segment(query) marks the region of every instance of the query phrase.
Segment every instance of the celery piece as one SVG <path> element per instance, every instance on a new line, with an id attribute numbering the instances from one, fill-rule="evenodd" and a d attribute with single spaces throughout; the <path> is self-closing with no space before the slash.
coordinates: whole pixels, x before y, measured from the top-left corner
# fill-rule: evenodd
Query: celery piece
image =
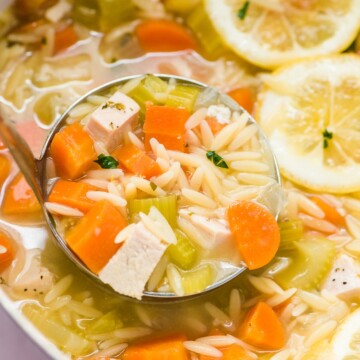
<path id="1" fill-rule="evenodd" d="M 160 79 L 152 75 L 147 75 L 137 86 L 127 94 L 134 99 L 139 105 L 142 113 L 144 114 L 146 109 L 146 102 L 150 102 L 156 104 L 160 103 L 155 95 L 159 93 L 163 93 L 167 91 L 167 83 Z"/>
<path id="2" fill-rule="evenodd" d="M 297 241 L 301 240 L 304 234 L 303 224 L 300 219 L 290 219 L 290 220 L 279 222 L 280 232 L 280 242 L 279 251 L 288 251 L 294 249 Z"/>
<path id="3" fill-rule="evenodd" d="M 205 11 L 203 5 L 200 5 L 191 11 L 190 15 L 187 17 L 186 22 L 197 38 L 205 51 L 208 58 L 215 59 L 224 54 L 227 50 L 224 45 L 219 35 L 216 31 L 211 21 Z"/>
<path id="4" fill-rule="evenodd" d="M 310 237 L 295 243 L 294 244 L 295 249 L 288 258 L 289 265 L 281 269 L 273 274 L 274 278 L 282 287 L 287 289 L 294 287 L 302 289 L 314 289 L 319 285 L 330 270 L 335 256 L 335 247 L 333 242 L 325 238 L 319 237 Z"/>
<path id="5" fill-rule="evenodd" d="M 73 13 L 73 20 L 89 28 L 94 30 L 98 30 L 99 26 L 99 9 L 97 0 L 75 0 L 74 3 L 73 10 L 72 15 Z"/>
<path id="6" fill-rule="evenodd" d="M 140 212 L 147 214 L 149 213 L 151 207 L 154 206 L 159 210 L 169 223 L 171 227 L 176 227 L 177 207 L 177 195 L 168 195 L 168 196 L 152 198 L 138 199 L 133 199 L 129 200 L 128 205 L 129 213 L 131 221 L 135 220 L 137 214 Z"/>
<path id="7" fill-rule="evenodd" d="M 197 250 L 186 235 L 185 235 L 179 230 L 175 230 L 176 240 L 177 238 L 177 243 L 169 246 L 166 252 L 169 257 L 171 262 L 179 267 L 184 270 L 188 270 L 193 267 L 196 261 L 197 257 Z"/>
<path id="8" fill-rule="evenodd" d="M 135 9 L 132 1 L 126 0 L 98 0 L 98 3 L 100 11 L 100 17 L 99 24 L 100 30 L 105 32 L 110 30 L 115 27 L 123 23 L 131 20 L 135 18 Z"/>
<path id="9" fill-rule="evenodd" d="M 49 317 L 49 313 L 42 309 L 38 306 L 33 304 L 27 304 L 22 309 L 24 314 L 34 325 L 37 328 L 57 346 L 66 352 L 70 352 L 72 355 L 77 356 L 86 355 L 93 352 L 96 348 L 96 344 L 92 341 L 90 341 L 80 334 Z"/>
<path id="10" fill-rule="evenodd" d="M 200 3 L 200 0 L 181 0 L 183 1 L 175 0 L 165 0 L 164 3 L 167 10 L 172 11 L 176 13 L 183 14 L 183 15 L 188 13 L 196 6 Z"/>
<path id="11" fill-rule="evenodd" d="M 182 283 L 185 294 L 190 294 L 197 293 L 203 291 L 207 287 L 212 284 L 215 278 L 215 271 L 213 267 L 209 264 L 205 264 L 198 267 L 190 271 L 186 271 L 181 273 Z"/>
<path id="12" fill-rule="evenodd" d="M 119 328 L 123 327 L 123 323 L 119 317 L 118 313 L 115 309 L 114 311 L 109 312 L 97 319 L 92 321 L 88 327 L 86 329 L 89 334 L 98 334 L 110 332 L 118 328 Z"/>
<path id="13" fill-rule="evenodd" d="M 173 107 L 181 107 L 186 109 L 192 112 L 197 98 L 200 92 L 199 88 L 193 86 L 181 85 L 177 85 L 169 94 L 167 99 L 165 105 Z"/>
<path id="14" fill-rule="evenodd" d="M 153 75 L 148 75 L 143 79 L 143 83 L 146 88 L 153 93 L 163 93 L 167 91 L 168 86 L 166 82 L 160 79 L 160 78 Z"/>

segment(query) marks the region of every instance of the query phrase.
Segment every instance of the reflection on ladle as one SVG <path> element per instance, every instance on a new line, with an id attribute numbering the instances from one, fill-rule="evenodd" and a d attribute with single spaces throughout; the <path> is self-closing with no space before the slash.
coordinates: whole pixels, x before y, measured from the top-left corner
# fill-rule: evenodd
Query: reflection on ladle
<path id="1" fill-rule="evenodd" d="M 84 103 L 90 95 L 99 94 L 103 94 L 111 92 L 114 88 L 118 89 L 123 85 L 131 80 L 137 79 L 140 80 L 145 76 L 137 75 L 118 79 L 97 88 L 84 95 L 69 107 L 56 122 L 45 142 L 39 159 L 35 159 L 28 145 L 6 118 L 4 114 L 0 114 L 0 136 L 9 149 L 19 167 L 35 194 L 43 210 L 48 225 L 57 243 L 66 254 L 77 266 L 94 279 L 101 282 L 99 276 L 90 270 L 70 248 L 64 239 L 57 230 L 53 216 L 48 212 L 45 206 L 45 202 L 48 196 L 47 161 L 51 144 L 54 137 L 66 123 L 72 110 L 80 104 Z M 241 114 L 245 111 L 236 103 L 227 96 L 220 93 L 216 90 L 196 81 L 180 77 L 165 75 L 155 75 L 166 82 L 175 81 L 182 85 L 194 86 L 202 91 L 202 102 L 201 106 L 205 107 L 215 104 L 224 104 L 233 111 Z M 222 278 L 217 277 L 214 283 L 199 293 L 210 291 L 229 281 L 244 271 L 245 267 L 241 265 L 237 266 L 221 260 L 216 262 L 218 269 L 221 269 L 224 275 Z M 266 159 L 271 170 L 276 184 L 280 185 L 280 177 L 277 165 L 267 141 L 259 128 L 257 128 L 259 135 L 259 141 L 266 156 Z M 144 299 L 181 299 L 186 296 L 180 296 L 172 292 L 158 291 L 144 291 Z M 276 195 L 276 189 L 271 189 L 272 195 L 272 205 L 266 204 L 276 217 L 279 213 L 282 201 L 280 192 Z M 248 123 L 257 126 L 254 120 L 248 115 Z M 186 295 L 191 296 L 198 295 L 198 293 Z"/>

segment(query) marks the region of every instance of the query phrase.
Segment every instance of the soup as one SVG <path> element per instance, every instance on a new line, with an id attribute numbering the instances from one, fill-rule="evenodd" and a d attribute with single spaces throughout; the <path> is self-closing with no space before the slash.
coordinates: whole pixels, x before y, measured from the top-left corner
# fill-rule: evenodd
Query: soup
<path id="1" fill-rule="evenodd" d="M 325 154 L 321 166 L 332 167 L 334 177 L 358 166 L 357 147 L 359 117 L 358 110 L 357 55 L 339 55 L 320 60 L 298 62 L 271 73 L 265 73 L 239 57 L 264 68 L 274 68 L 289 61 L 289 56 L 307 57 L 308 52 L 295 53 L 292 48 L 317 52 L 325 42 L 335 44 L 331 51 L 339 53 L 348 43 L 338 44 L 344 23 L 355 38 L 358 9 L 354 1 L 335 2 L 217 1 L 237 10 L 225 13 L 210 1 L 159 2 L 128 1 L 121 7 L 109 1 L 38 1 L 36 8 L 33 3 L 23 0 L 1 14 L 1 101 L 6 112 L 37 154 L 50 127 L 66 107 L 91 88 L 118 77 L 139 73 L 170 73 L 193 78 L 218 87 L 230 95 L 259 120 L 276 151 L 282 150 L 279 163 L 283 176 L 284 201 L 278 220 L 280 239 L 279 248 L 271 261 L 258 269 L 248 270 L 225 285 L 211 292 L 181 301 L 152 302 L 125 297 L 95 283 L 75 267 L 53 243 L 45 227 L 40 207 L 4 145 L 0 151 L 1 215 L 0 252 L 1 287 L 18 308 L 46 337 L 71 358 L 78 359 L 236 359 L 344 359 L 358 356 L 359 292 L 358 268 L 360 228 L 360 210 L 359 189 L 351 180 L 358 175 L 344 176 L 341 185 L 329 187 L 329 181 L 321 176 L 323 168 L 313 171 L 306 170 L 307 162 L 298 162 L 305 157 L 316 162 L 319 153 Z M 203 254 L 187 269 L 161 260 L 157 264 L 159 279 L 145 278 L 145 291 L 192 293 L 202 290 L 215 280 L 208 273 L 194 276 L 191 272 L 220 260 L 238 265 L 240 260 L 233 248 L 221 247 L 210 256 Z M 202 187 L 200 195 L 212 194 L 209 204 L 225 189 L 233 194 L 249 186 L 244 177 L 236 183 L 232 176 L 249 172 L 241 168 L 226 170 L 216 165 L 234 162 L 231 152 L 221 152 L 207 145 L 206 134 L 216 137 L 216 132 L 203 123 L 189 137 L 189 146 L 183 155 L 196 149 L 189 161 L 199 158 L 213 169 L 218 179 L 226 180 L 218 192 Z M 111 193 L 127 187 L 120 180 L 109 187 L 107 178 L 88 176 L 104 172 L 94 160 L 102 163 L 119 159 L 100 143 L 86 169 L 71 183 L 84 185 L 91 192 Z M 55 215 L 58 231 L 66 236 L 85 213 L 74 206 L 53 201 L 50 187 L 48 207 Z M 146 181 L 148 191 L 165 187 L 170 196 L 182 192 L 184 180 L 196 185 L 196 166 L 187 166 L 174 189 L 155 183 L 160 177 L 134 175 L 126 169 L 105 169 L 126 179 L 130 176 Z M 86 126 L 88 115 L 100 107 L 116 107 L 117 102 L 97 94 L 73 110 L 64 131 L 73 125 Z M 220 19 L 234 20 L 236 13 L 237 29 L 248 39 L 246 52 L 237 48 L 219 26 Z M 146 131 L 131 124 L 119 146 L 133 145 L 139 149 L 146 144 Z M 137 224 L 140 217 L 149 216 L 149 209 L 143 212 L 144 191 L 138 192 L 127 221 Z M 160 139 L 151 141 L 148 156 L 155 162 L 159 154 L 177 156 L 176 161 L 183 159 L 175 150 L 163 150 Z M 192 195 L 176 203 L 178 208 L 201 211 L 200 217 L 208 215 Z M 182 281 L 190 273 L 189 288 L 172 286 L 166 277 L 174 268 Z M 273 187 L 256 204 L 275 214 L 281 209 L 272 207 Z M 146 76 L 120 90 L 131 97 L 130 91 L 150 77 Z M 166 106 L 166 91 L 155 91 L 157 106 Z M 248 155 L 259 145 L 256 136 L 242 151 Z M 48 162 L 49 180 L 59 177 Z M 266 178 L 275 179 L 273 168 L 265 170 Z M 139 119 L 146 119 L 146 108 L 140 106 Z M 251 44 L 256 44 L 260 57 L 253 57 Z M 181 230 L 181 236 L 191 238 L 195 233 Z M 340 139 L 345 132 L 352 150 Z M 357 40 L 347 52 L 357 52 Z M 202 108 L 190 108 L 191 117 Z M 246 201 L 254 200 L 252 191 Z M 262 165 L 270 162 L 260 157 Z M 66 174 L 60 181 L 70 181 Z M 120 215 L 125 206 L 118 206 Z M 185 96 L 189 104 L 193 97 Z M 166 166 L 161 160 L 156 164 Z"/>
<path id="2" fill-rule="evenodd" d="M 122 86 L 112 87 L 109 96 L 90 95 L 88 99 L 96 98 L 96 104 L 85 102 L 71 110 L 64 126 L 51 140 L 47 169 L 50 173 L 52 166 L 60 180 L 48 179 L 53 185 L 46 205 L 48 210 L 55 214 L 61 234 L 69 246 L 90 270 L 119 293 L 141 299 L 144 290 L 181 295 L 196 293 L 225 278 L 233 265 L 235 270 L 244 263 L 253 270 L 271 262 L 279 246 L 279 234 L 274 216 L 281 201 L 281 194 L 277 189 L 275 166 L 256 126 L 245 112 L 240 113 L 212 90 L 174 78 L 169 79 L 148 75 L 126 81 Z M 252 235 L 251 244 L 239 233 L 257 220 L 245 218 L 248 210 L 263 219 L 261 224 L 266 224 L 266 234 Z"/>

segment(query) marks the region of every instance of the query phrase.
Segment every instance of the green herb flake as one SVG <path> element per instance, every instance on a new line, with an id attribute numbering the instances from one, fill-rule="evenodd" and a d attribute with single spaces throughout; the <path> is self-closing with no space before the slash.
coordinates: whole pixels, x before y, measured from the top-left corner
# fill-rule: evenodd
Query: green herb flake
<path id="1" fill-rule="evenodd" d="M 157 188 L 157 186 L 154 182 L 150 181 L 150 186 L 153 191 L 155 191 Z"/>
<path id="2" fill-rule="evenodd" d="M 98 164 L 104 169 L 116 169 L 119 164 L 119 163 L 114 157 L 110 156 L 105 156 L 104 154 L 100 154 L 98 157 L 98 159 L 94 161 L 94 162 Z"/>
<path id="3" fill-rule="evenodd" d="M 324 149 L 328 148 L 329 144 L 329 139 L 330 141 L 333 137 L 333 133 L 328 131 L 329 130 L 325 129 L 322 134 L 323 138 L 323 147 Z"/>
<path id="4" fill-rule="evenodd" d="M 116 103 L 112 101 L 107 101 L 102 107 L 102 109 L 113 108 L 119 110 L 125 110 L 125 105 L 121 103 Z"/>
<path id="5" fill-rule="evenodd" d="M 248 0 L 246 1 L 245 1 L 244 5 L 239 9 L 237 15 L 239 19 L 244 20 L 246 16 L 250 3 L 250 1 Z"/>
<path id="6" fill-rule="evenodd" d="M 218 167 L 223 168 L 228 168 L 228 166 L 224 159 L 214 151 L 209 151 L 206 153 L 206 157 L 211 161 Z"/>
<path id="7" fill-rule="evenodd" d="M 42 45 L 46 45 L 47 43 L 47 38 L 46 37 L 42 37 L 41 39 L 41 43 Z"/>

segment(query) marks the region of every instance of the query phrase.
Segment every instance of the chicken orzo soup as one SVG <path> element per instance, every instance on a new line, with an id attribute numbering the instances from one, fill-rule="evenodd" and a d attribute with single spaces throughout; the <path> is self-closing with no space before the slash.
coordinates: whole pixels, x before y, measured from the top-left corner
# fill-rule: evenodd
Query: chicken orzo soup
<path id="1" fill-rule="evenodd" d="M 48 130 L 66 107 L 92 88 L 116 78 L 134 74 L 163 73 L 185 76 L 215 86 L 232 96 L 246 111 L 253 112 L 280 154 L 280 166 L 283 176 L 284 203 L 276 224 L 272 220 L 278 209 L 271 208 L 273 172 L 259 147 L 258 138 L 241 113 L 225 110 L 226 104 L 199 103 L 200 91 L 147 75 L 105 94 L 97 94 L 73 110 L 52 151 L 54 170 L 48 169 L 51 182 L 47 206 L 56 218 L 58 229 L 72 244 L 87 266 L 100 274 L 111 262 L 100 262 L 126 250 L 126 242 L 137 237 L 156 247 L 151 265 L 148 261 L 134 274 L 112 278 L 112 272 L 103 273 L 109 283 L 134 278 L 128 294 L 140 298 L 142 290 L 193 293 L 207 287 L 219 270 L 216 264 L 245 262 L 249 269 L 224 287 L 183 302 L 155 303 L 120 295 L 87 279 L 54 245 L 47 231 L 37 201 L 3 145 L 0 149 L 1 219 L 0 244 L 1 293 L 70 359 L 173 359 L 177 360 L 242 359 L 354 359 L 359 357 L 359 325 L 360 187 L 350 180 L 329 188 L 321 170 L 326 167 L 339 178 L 352 177 L 346 171 L 358 168 L 359 100 L 359 81 L 357 77 L 359 40 L 354 38 L 360 27 L 358 0 L 324 1 L 148 1 L 16 0 L 15 5 L 0 12 L 0 99 L 4 110 L 38 155 Z M 262 251 L 252 252 L 250 258 L 242 246 L 206 248 L 211 239 L 203 224 L 237 232 L 235 244 L 252 245 L 252 234 L 262 237 L 263 224 L 273 224 L 270 233 L 279 233 L 279 248 L 266 266 Z M 322 61 L 297 62 L 300 58 L 342 51 L 349 46 L 350 55 L 339 55 L 321 60 L 333 70 L 316 72 Z M 101 120 L 108 113 L 125 117 L 120 139 L 110 121 L 105 129 Z M 112 234 L 107 248 L 100 246 L 93 238 L 105 231 Z M 83 144 L 73 153 L 64 138 L 71 134 Z M 267 74 L 247 62 L 266 68 L 275 68 L 291 59 L 296 62 Z M 245 140 L 240 124 L 248 131 L 249 140 L 237 150 L 234 140 Z M 228 143 L 219 145 L 219 134 L 230 125 Z M 311 159 L 311 173 L 301 166 L 306 155 Z M 318 153 L 336 161 L 319 162 Z M 156 117 L 164 120 L 164 127 L 149 120 Z M 266 196 L 255 199 L 264 187 Z M 184 122 L 181 131 L 172 125 Z M 81 244 L 86 237 L 92 247 Z M 169 116 L 179 122 L 167 122 Z M 56 161 L 57 153 L 65 161 Z"/>

